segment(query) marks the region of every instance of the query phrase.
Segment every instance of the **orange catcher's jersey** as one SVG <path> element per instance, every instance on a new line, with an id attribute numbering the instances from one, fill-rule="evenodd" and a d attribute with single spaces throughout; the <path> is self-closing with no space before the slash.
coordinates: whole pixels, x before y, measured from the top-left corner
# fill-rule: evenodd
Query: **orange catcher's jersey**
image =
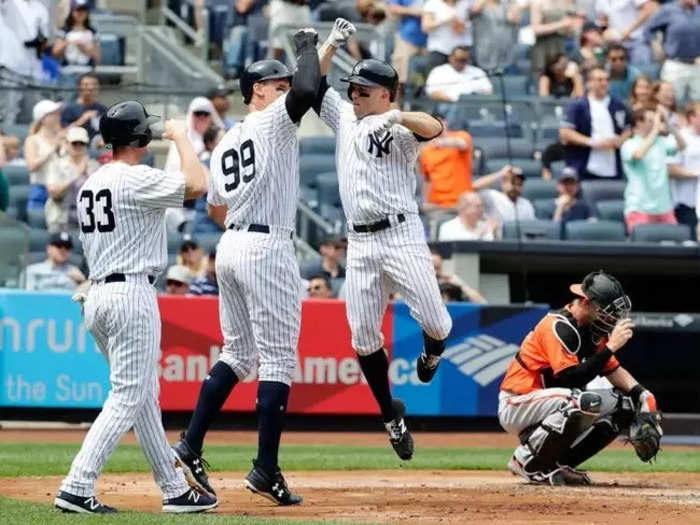
<path id="1" fill-rule="evenodd" d="M 557 374 L 569 367 L 578 365 L 584 360 L 605 347 L 606 338 L 596 345 L 592 341 L 590 330 L 578 326 L 567 308 L 547 314 L 525 338 L 519 351 L 511 362 L 501 385 L 501 390 L 520 395 L 526 394 L 534 390 L 557 386 L 556 381 Z M 602 374 L 607 376 L 621 365 L 613 355 L 605 365 Z"/>

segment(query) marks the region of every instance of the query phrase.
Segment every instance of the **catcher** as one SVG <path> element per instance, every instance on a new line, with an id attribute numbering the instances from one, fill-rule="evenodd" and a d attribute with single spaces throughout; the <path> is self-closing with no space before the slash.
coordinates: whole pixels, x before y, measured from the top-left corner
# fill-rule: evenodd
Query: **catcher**
<path id="1" fill-rule="evenodd" d="M 634 326 L 630 319 L 631 304 L 621 285 L 613 276 L 600 271 L 588 274 L 581 284 L 572 284 L 569 290 L 578 297 L 563 308 L 544 317 L 526 337 L 510 365 L 501 386 L 498 414 L 501 425 L 508 432 L 519 436 L 520 443 L 508 464 L 508 470 L 530 482 L 557 485 L 583 485 L 592 483 L 589 476 L 576 467 L 603 449 L 623 432 L 628 432 L 630 440 L 642 462 L 652 460 L 658 452 L 662 433 L 654 395 L 640 385 L 614 356 L 632 338 Z M 586 390 L 586 385 L 599 375 L 606 377 L 615 388 L 604 390 Z"/>

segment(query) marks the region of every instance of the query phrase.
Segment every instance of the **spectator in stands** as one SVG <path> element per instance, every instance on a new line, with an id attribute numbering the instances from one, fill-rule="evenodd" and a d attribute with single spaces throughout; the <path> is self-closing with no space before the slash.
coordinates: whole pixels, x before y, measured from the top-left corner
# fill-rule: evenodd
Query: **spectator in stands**
<path id="1" fill-rule="evenodd" d="M 333 296 L 332 288 L 329 279 L 324 275 L 315 275 L 309 278 L 308 297 L 310 298 L 331 299 Z"/>
<path id="2" fill-rule="evenodd" d="M 484 217 L 484 209 L 482 199 L 477 193 L 470 191 L 462 194 L 459 198 L 457 205 L 458 216 L 442 224 L 439 229 L 438 240 L 442 242 L 478 240 L 491 241 L 497 238 L 500 226 L 499 222 L 493 218 L 486 220 Z"/>
<path id="3" fill-rule="evenodd" d="M 464 299 L 464 295 L 461 288 L 457 285 L 449 282 L 439 283 L 439 288 L 442 299 L 444 303 L 458 302 L 462 302 Z"/>
<path id="4" fill-rule="evenodd" d="M 75 266 L 68 263 L 70 252 L 73 247 L 70 235 L 64 231 L 51 234 L 46 250 L 48 258 L 43 262 L 32 264 L 27 267 L 25 286 L 27 290 L 44 291 L 72 291 L 86 279 L 83 273 Z"/>
<path id="5" fill-rule="evenodd" d="M 226 132 L 232 127 L 233 121 L 227 116 L 231 107 L 231 103 L 228 97 L 232 94 L 233 90 L 223 85 L 220 85 L 209 90 L 206 95 L 212 104 L 223 124 L 223 128 Z"/>
<path id="6" fill-rule="evenodd" d="M 100 85 L 98 77 L 93 73 L 87 73 L 80 76 L 78 83 L 79 95 L 75 102 L 66 104 L 61 114 L 61 123 L 63 127 L 79 126 L 85 128 L 91 141 L 99 133 L 99 122 L 102 115 L 106 112 L 107 108 L 102 104 L 98 100 L 100 93 Z"/>
<path id="7" fill-rule="evenodd" d="M 546 180 L 552 180 L 552 165 L 554 162 L 563 161 L 565 156 L 564 146 L 558 141 L 547 146 L 542 153 L 541 157 L 542 171 L 542 178 Z"/>
<path id="8" fill-rule="evenodd" d="M 305 27 L 311 25 L 311 15 L 309 5 L 309 0 L 270 0 L 268 13 L 269 19 L 269 35 L 268 39 L 270 43 L 271 57 L 277 59 L 281 59 L 283 55 L 283 36 L 276 35 L 280 26 L 292 23 L 299 27 Z"/>
<path id="9" fill-rule="evenodd" d="M 16 36 L 22 44 L 19 50 L 13 49 L 19 52 L 19 60 L 12 62 L 16 68 L 14 72 L 31 77 L 35 81 L 41 82 L 43 78 L 42 57 L 48 43 L 48 38 L 52 36 L 49 13 L 45 4 L 40 0 L 7 0 L 2 2 L 3 11 L 2 15 L 7 26 Z"/>
<path id="10" fill-rule="evenodd" d="M 247 62 L 260 59 L 260 44 L 255 35 L 268 35 L 268 19 L 265 15 L 264 10 L 268 4 L 268 0 L 234 0 L 234 23 L 226 46 L 225 63 L 225 78 L 238 78 L 242 72 Z"/>
<path id="11" fill-rule="evenodd" d="M 566 164 L 576 169 L 580 180 L 604 178 L 622 178 L 622 168 L 618 149 L 623 141 L 629 136 L 629 113 L 623 102 L 609 95 L 609 74 L 604 68 L 596 67 L 588 73 L 588 96 L 573 100 L 567 107 L 565 117 L 559 132 L 560 141 L 565 147 Z"/>
<path id="12" fill-rule="evenodd" d="M 536 79 L 543 71 L 549 57 L 565 52 L 567 38 L 572 37 L 580 26 L 579 20 L 576 16 L 576 6 L 574 0 L 533 0 L 530 4 L 530 14 L 531 26 L 535 36 L 535 43 L 531 51 L 532 69 L 533 75 Z"/>
<path id="13" fill-rule="evenodd" d="M 199 155 L 199 160 L 210 170 L 210 164 L 211 154 L 218 143 L 224 134 L 224 130 L 212 125 L 203 135 L 204 150 Z"/>
<path id="14" fill-rule="evenodd" d="M 421 22 L 421 28 L 428 35 L 426 46 L 429 53 L 427 68 L 427 74 L 434 68 L 447 62 L 449 56 L 456 47 L 470 47 L 473 40 L 469 12 L 471 0 L 425 0 Z"/>
<path id="15" fill-rule="evenodd" d="M 582 30 L 579 41 L 579 49 L 574 53 L 573 60 L 578 63 L 581 71 L 585 74 L 592 68 L 596 66 L 603 66 L 605 63 L 605 50 L 603 46 L 603 40 L 602 31 L 598 25 L 594 22 L 589 21 L 584 24 Z"/>
<path id="16" fill-rule="evenodd" d="M 629 107 L 632 110 L 640 109 L 646 107 L 655 108 L 656 104 L 652 96 L 653 82 L 650 77 L 644 74 L 640 74 L 633 82 L 630 90 Z"/>
<path id="17" fill-rule="evenodd" d="M 548 59 L 543 72 L 539 79 L 539 84 L 538 95 L 545 97 L 566 98 L 583 96 L 584 92 L 583 80 L 579 72 L 575 62 L 569 60 L 565 54 L 559 53 Z"/>
<path id="18" fill-rule="evenodd" d="M 655 83 L 652 89 L 652 94 L 654 102 L 654 105 L 660 105 L 666 108 L 669 114 L 670 123 L 676 126 L 680 126 L 681 118 L 678 112 L 678 108 L 676 100 L 674 85 L 673 83 L 666 81 L 660 81 Z M 663 133 L 667 133 L 669 130 L 663 130 Z"/>
<path id="19" fill-rule="evenodd" d="M 67 155 L 62 157 L 51 163 L 48 171 L 46 183 L 49 196 L 45 205 L 45 218 L 48 231 L 52 232 L 76 229 L 79 225 L 77 215 L 77 200 L 78 192 L 89 176 L 99 168 L 99 164 L 94 160 L 89 158 L 87 147 L 89 141 L 87 131 L 80 127 L 70 127 L 67 132 Z"/>
<path id="20" fill-rule="evenodd" d="M 431 248 L 431 255 L 436 277 L 442 293 L 444 287 L 450 291 L 447 295 L 450 301 L 456 300 L 463 301 L 465 296 L 469 302 L 484 304 L 487 303 L 486 299 L 475 289 L 466 284 L 461 278 L 454 274 L 448 274 L 443 271 L 443 258 L 437 250 Z M 455 289 L 445 285 L 450 285 L 457 288 L 461 292 L 461 296 L 456 293 Z M 445 296 L 443 293 L 443 300 L 445 300 Z M 457 295 L 461 298 L 456 299 Z"/>
<path id="21" fill-rule="evenodd" d="M 184 241 L 181 245 L 179 252 L 176 258 L 176 264 L 185 268 L 188 272 L 191 278 L 205 276 L 207 272 L 207 261 L 204 259 L 202 250 L 197 241 L 188 235 L 187 234 Z"/>
<path id="22" fill-rule="evenodd" d="M 392 15 L 399 20 L 399 27 L 394 39 L 394 46 L 392 62 L 399 76 L 399 81 L 401 92 L 407 81 L 410 58 L 425 51 L 427 36 L 421 28 L 421 21 L 423 0 L 389 0 L 389 10 Z"/>
<path id="23" fill-rule="evenodd" d="M 514 63 L 519 28 L 522 17 L 522 9 L 517 2 L 509 0 L 474 0 L 471 6 L 470 15 L 473 23 L 474 41 L 473 53 L 475 65 L 485 70 L 505 69 Z"/>
<path id="24" fill-rule="evenodd" d="M 216 269 L 215 265 L 216 257 L 216 249 L 210 251 L 207 261 L 206 274 L 203 276 L 193 278 L 190 284 L 190 293 L 194 295 L 218 295 L 219 293 L 218 285 L 216 275 Z"/>
<path id="25" fill-rule="evenodd" d="M 43 208 L 48 197 L 46 186 L 46 179 L 50 164 L 57 159 L 63 143 L 64 134 L 60 124 L 60 117 L 61 103 L 51 101 L 46 99 L 39 102 L 33 107 L 33 121 L 30 127 L 29 134 L 24 145 L 24 155 L 30 175 L 30 182 L 31 186 L 27 204 L 27 209 Z"/>
<path id="26" fill-rule="evenodd" d="M 669 123 L 668 111 L 659 105 L 656 110 L 640 109 L 635 111 L 632 118 L 633 136 L 623 143 L 621 150 L 627 182 L 624 195 L 625 205 L 624 212 L 628 231 L 632 232 L 637 225 L 648 223 L 663 223 L 676 224 L 671 197 L 667 164 L 669 160 L 669 156 L 685 149 L 685 142 L 674 126 Z M 664 126 L 668 127 L 673 136 L 661 136 L 660 133 Z"/>
<path id="27" fill-rule="evenodd" d="M 520 169 L 508 166 L 508 173 L 501 180 L 501 191 L 491 189 L 483 190 L 480 194 L 484 202 L 486 216 L 492 218 L 497 219 L 500 223 L 516 221 L 516 216 L 518 221 L 535 219 L 535 214 L 534 207 L 530 201 L 522 196 L 522 193 L 525 179 Z"/>
<path id="28" fill-rule="evenodd" d="M 7 164 L 9 164 L 17 158 L 19 151 L 19 140 L 17 137 L 10 135 L 5 135 L 0 129 L 0 169 Z"/>
<path id="29" fill-rule="evenodd" d="M 345 269 L 342 264 L 345 258 L 347 241 L 344 237 L 336 235 L 329 235 L 322 240 L 319 249 L 322 258 L 320 263 L 317 263 L 305 268 L 302 276 L 308 280 L 315 275 L 320 275 L 329 279 L 340 279 L 345 277 Z"/>
<path id="30" fill-rule="evenodd" d="M 669 166 L 669 174 L 672 178 L 671 186 L 675 217 L 679 223 L 688 225 L 695 236 L 697 231 L 698 220 L 697 211 L 700 207 L 697 206 L 698 194 L 698 177 L 700 177 L 700 102 L 693 102 L 688 105 L 685 113 L 688 126 L 681 130 L 681 134 L 687 146 Z"/>
<path id="31" fill-rule="evenodd" d="M 602 26 L 607 28 L 603 35 L 607 44 L 615 43 L 623 45 L 629 52 L 629 59 L 632 64 L 649 64 L 652 60 L 651 49 L 643 37 L 643 29 L 645 24 L 658 8 L 658 2 L 650 0 L 596 0 L 596 12 Z"/>
<path id="32" fill-rule="evenodd" d="M 92 68 L 101 62 L 100 45 L 96 35 L 96 31 L 90 22 L 89 13 L 89 0 L 72 0 L 71 9 L 63 27 L 61 36 L 55 42 L 52 49 L 53 56 L 61 60 L 63 65 L 61 71 L 62 75 L 74 75 Z"/>
<path id="33" fill-rule="evenodd" d="M 190 291 L 190 284 L 192 277 L 190 273 L 186 267 L 179 265 L 174 265 L 169 267 L 166 276 L 166 294 L 171 295 L 187 295 Z"/>
<path id="34" fill-rule="evenodd" d="M 225 129 L 224 124 L 214 106 L 210 100 L 204 97 L 195 97 L 191 102 L 188 108 L 186 118 L 188 133 L 188 137 L 192 143 L 195 151 L 199 155 L 205 150 L 204 139 L 204 134 L 209 130 L 212 125 L 220 129 Z M 164 169 L 167 171 L 175 171 L 179 170 L 179 156 L 174 145 L 170 145 Z"/>
<path id="35" fill-rule="evenodd" d="M 593 217 L 590 208 L 586 201 L 580 198 L 580 188 L 578 176 L 575 169 L 569 167 L 565 167 L 557 178 L 557 188 L 558 196 L 555 200 L 555 208 L 552 219 L 563 224 L 569 221 L 578 220 L 586 220 Z"/>
<path id="36" fill-rule="evenodd" d="M 453 50 L 448 59 L 448 63 L 435 67 L 430 73 L 427 79 L 425 89 L 426 93 L 434 100 L 449 102 L 455 102 L 463 95 L 479 94 L 484 95 L 491 94 L 493 90 L 492 85 L 485 72 L 476 66 L 469 65 L 469 49 L 464 46 L 458 46 Z"/>
<path id="37" fill-rule="evenodd" d="M 647 42 L 651 42 L 655 37 L 656 31 L 662 31 L 664 35 L 663 42 L 663 50 L 666 58 L 661 71 L 661 78 L 673 84 L 678 99 L 682 104 L 689 100 L 696 101 L 700 100 L 700 7 L 697 0 L 677 0 L 664 4 L 651 18 L 644 28 L 644 37 Z"/>
<path id="38" fill-rule="evenodd" d="M 610 82 L 609 89 L 610 95 L 622 101 L 627 100 L 630 96 L 635 79 L 640 75 L 640 71 L 635 67 L 628 64 L 628 53 L 626 48 L 622 44 L 613 43 L 608 47 L 606 55 L 607 69 L 610 75 Z"/>

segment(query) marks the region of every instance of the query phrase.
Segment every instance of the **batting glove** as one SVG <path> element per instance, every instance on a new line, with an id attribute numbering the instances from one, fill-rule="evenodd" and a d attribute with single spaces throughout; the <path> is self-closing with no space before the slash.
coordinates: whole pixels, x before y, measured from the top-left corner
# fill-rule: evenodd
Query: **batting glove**
<path id="1" fill-rule="evenodd" d="M 299 53 L 305 48 L 311 46 L 315 48 L 318 42 L 318 34 L 315 29 L 311 28 L 304 28 L 297 32 L 294 36 L 294 40 L 296 48 L 297 53 Z"/>
<path id="2" fill-rule="evenodd" d="M 378 122 L 373 132 L 381 134 L 387 131 L 389 131 L 394 124 L 401 124 L 403 120 L 403 116 L 401 111 L 397 109 L 393 109 L 383 114 L 378 116 Z"/>
<path id="3" fill-rule="evenodd" d="M 348 42 L 356 32 L 356 27 L 350 22 L 342 18 L 337 18 L 332 29 L 327 41 L 328 44 L 336 48 L 341 46 Z"/>

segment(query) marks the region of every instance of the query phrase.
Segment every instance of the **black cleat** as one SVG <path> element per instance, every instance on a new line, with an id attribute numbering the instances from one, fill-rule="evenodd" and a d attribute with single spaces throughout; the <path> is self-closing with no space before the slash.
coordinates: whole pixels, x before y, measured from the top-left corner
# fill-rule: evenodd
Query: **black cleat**
<path id="1" fill-rule="evenodd" d="M 437 370 L 441 357 L 436 355 L 428 354 L 422 352 L 417 359 L 417 375 L 420 381 L 424 383 L 429 383 L 434 376 Z"/>
<path id="2" fill-rule="evenodd" d="M 391 445 L 401 460 L 411 460 L 414 450 L 414 444 L 413 439 L 404 422 L 404 416 L 406 411 L 404 403 L 399 399 L 396 398 L 391 401 L 395 412 L 395 418 L 384 424 L 389 435 Z"/>
<path id="3" fill-rule="evenodd" d="M 255 493 L 267 498 L 281 506 L 296 505 L 302 503 L 303 499 L 300 495 L 294 494 L 290 491 L 284 478 L 280 470 L 278 470 L 272 475 L 270 475 L 257 466 L 254 460 L 253 463 L 254 467 L 245 478 L 245 484 L 247 489 Z"/>
<path id="4" fill-rule="evenodd" d="M 54 506 L 64 512 L 77 513 L 100 514 L 116 513 L 118 511 L 114 508 L 100 503 L 95 496 L 85 497 L 77 496 L 60 490 L 54 500 Z"/>
<path id="5" fill-rule="evenodd" d="M 185 513 L 200 513 L 214 508 L 218 506 L 218 502 L 216 498 L 199 492 L 193 488 L 189 488 L 185 493 L 178 497 L 163 500 L 162 512 L 167 513 L 172 513 L 176 514 Z"/>
<path id="6" fill-rule="evenodd" d="M 180 439 L 172 448 L 174 454 L 176 459 L 176 464 L 181 467 L 190 486 L 196 489 L 200 492 L 214 498 L 216 497 L 216 493 L 209 483 L 206 471 L 210 466 L 202 456 L 194 451 L 184 439 L 185 433 L 183 432 Z"/>

